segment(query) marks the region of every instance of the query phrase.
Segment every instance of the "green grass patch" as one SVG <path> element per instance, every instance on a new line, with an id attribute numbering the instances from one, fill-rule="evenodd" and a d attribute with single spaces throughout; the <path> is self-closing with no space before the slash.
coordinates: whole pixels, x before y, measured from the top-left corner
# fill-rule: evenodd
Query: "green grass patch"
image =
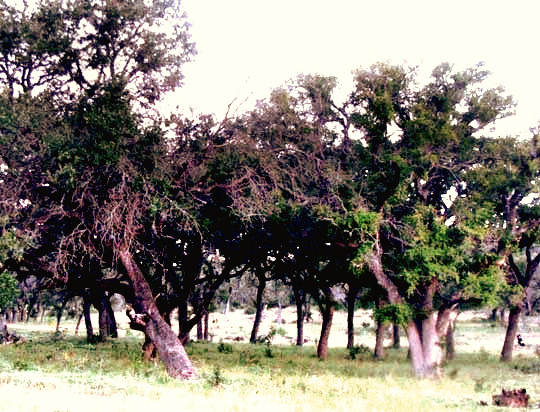
<path id="1" fill-rule="evenodd" d="M 28 332 L 26 344 L 0 346 L 0 410 L 21 411 L 63 411 L 108 410 L 121 411 L 164 408 L 204 411 L 264 411 L 277 409 L 285 411 L 317 410 L 324 411 L 346 410 L 387 411 L 482 411 L 501 410 L 491 406 L 481 406 L 481 401 L 491 404 L 491 396 L 504 388 L 527 388 L 533 406 L 540 404 L 540 359 L 535 355 L 516 354 L 515 361 L 507 364 L 500 362 L 497 353 L 482 349 L 472 352 L 458 352 L 456 359 L 444 366 L 444 376 L 438 380 L 417 380 L 411 374 L 406 348 L 396 350 L 387 348 L 385 361 L 374 360 L 368 346 L 359 345 L 352 349 L 331 348 L 328 361 L 317 360 L 314 345 L 303 348 L 291 345 L 235 343 L 191 343 L 186 348 L 199 373 L 199 380 L 186 382 L 169 378 L 160 362 L 146 362 L 142 356 L 142 340 L 139 334 L 90 345 L 81 337 Z M 471 324 L 457 327 L 459 331 L 471 339 L 485 338 L 492 333 L 488 322 L 482 327 Z"/>

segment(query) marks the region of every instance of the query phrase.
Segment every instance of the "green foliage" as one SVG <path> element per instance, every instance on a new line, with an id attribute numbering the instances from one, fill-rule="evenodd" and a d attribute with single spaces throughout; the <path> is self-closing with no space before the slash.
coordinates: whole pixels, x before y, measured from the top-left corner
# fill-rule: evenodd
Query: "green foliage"
<path id="1" fill-rule="evenodd" d="M 372 356 L 372 350 L 368 347 L 364 345 L 356 345 L 350 348 L 349 349 L 349 357 L 351 360 L 355 360 L 359 355 L 361 359 L 366 359 Z"/>
<path id="2" fill-rule="evenodd" d="M 376 322 L 384 324 L 390 323 L 399 325 L 404 327 L 413 319 L 414 315 L 414 311 L 409 305 L 405 304 L 386 304 L 374 310 L 374 318 Z"/>
<path id="3" fill-rule="evenodd" d="M 18 287 L 18 282 L 11 273 L 5 271 L 0 274 L 0 313 L 3 313 L 5 310 L 10 308 L 13 303 L 19 292 Z"/>
<path id="4" fill-rule="evenodd" d="M 225 342 L 220 342 L 218 345 L 217 350 L 218 348 L 218 352 L 225 354 L 232 354 L 233 352 L 233 347 L 231 344 L 223 343 Z"/>

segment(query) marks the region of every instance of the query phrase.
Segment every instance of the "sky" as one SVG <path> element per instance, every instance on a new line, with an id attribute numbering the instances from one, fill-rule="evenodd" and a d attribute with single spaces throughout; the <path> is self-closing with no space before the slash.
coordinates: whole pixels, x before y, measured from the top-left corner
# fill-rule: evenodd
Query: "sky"
<path id="1" fill-rule="evenodd" d="M 246 112 L 256 100 L 267 98 L 271 90 L 302 74 L 317 74 L 337 77 L 344 94 L 352 91 L 352 71 L 368 67 L 377 62 L 418 66 L 427 73 L 442 62 L 449 62 L 459 69 L 471 67 L 482 61 L 490 72 L 492 85 L 502 85 L 518 103 L 514 117 L 497 122 L 497 133 L 513 135 L 525 133 L 540 122 L 540 106 L 537 102 L 540 91 L 540 55 L 538 48 L 540 33 L 537 28 L 540 5 L 538 0 L 454 0 L 450 1 L 424 0 L 271 0 L 183 0 L 183 6 L 192 26 L 190 31 L 199 53 L 184 68 L 184 85 L 171 100 L 183 110 L 191 109 L 196 113 L 215 114 L 218 119 L 224 116 L 230 103 L 230 114 Z"/>

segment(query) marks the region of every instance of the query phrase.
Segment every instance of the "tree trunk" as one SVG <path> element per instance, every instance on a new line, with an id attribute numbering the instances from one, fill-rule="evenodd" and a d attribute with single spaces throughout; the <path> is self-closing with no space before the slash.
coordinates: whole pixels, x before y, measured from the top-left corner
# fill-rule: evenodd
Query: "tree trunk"
<path id="1" fill-rule="evenodd" d="M 276 317 L 275 323 L 280 325 L 281 324 L 283 323 L 282 316 L 282 309 L 281 300 L 279 296 L 278 299 L 278 311 Z"/>
<path id="2" fill-rule="evenodd" d="M 75 335 L 78 335 L 79 330 L 81 322 L 82 322 L 83 317 L 83 313 L 79 314 L 75 329 Z"/>
<path id="3" fill-rule="evenodd" d="M 446 333 L 446 359 L 449 360 L 454 360 L 455 358 L 455 341 L 454 336 L 455 324 L 455 320 L 451 320 L 449 323 Z"/>
<path id="4" fill-rule="evenodd" d="M 400 332 L 399 325 L 395 324 L 394 323 L 392 327 L 393 329 L 393 346 L 391 346 L 395 349 L 399 349 L 400 347 Z"/>
<path id="5" fill-rule="evenodd" d="M 204 323 L 204 329 L 203 338 L 205 341 L 209 341 L 209 314 L 208 309 L 205 309 L 204 316 L 203 315 Z"/>
<path id="6" fill-rule="evenodd" d="M 56 332 L 59 332 L 61 320 L 66 305 L 70 297 L 70 296 L 64 298 L 61 305 L 57 310 L 56 319 L 57 317 L 56 328 Z"/>
<path id="7" fill-rule="evenodd" d="M 196 372 L 183 346 L 174 332 L 161 316 L 157 307 L 149 285 L 133 258 L 128 249 L 122 249 L 119 254 L 120 259 L 131 281 L 134 292 L 134 307 L 139 325 L 151 343 L 155 345 L 156 349 L 170 376 L 177 378 L 181 378 L 188 379 L 196 377 Z"/>
<path id="8" fill-rule="evenodd" d="M 439 333 L 438 335 L 436 326 L 437 318 L 437 312 L 433 312 L 426 318 L 422 322 L 422 345 L 427 376 L 432 377 L 440 376 L 440 367 L 442 363 L 442 352 Z"/>
<path id="9" fill-rule="evenodd" d="M 414 321 L 410 321 L 406 328 L 408 341 L 409 341 L 409 354 L 411 361 L 413 372 L 416 377 L 422 378 L 427 376 L 429 372 L 426 366 L 423 351 L 422 344 L 420 336 L 417 325 Z"/>
<path id="10" fill-rule="evenodd" d="M 376 333 L 376 340 L 374 353 L 374 357 L 377 359 L 384 359 L 385 354 L 384 351 L 384 343 L 385 325 L 381 322 L 377 322 Z"/>
<path id="11" fill-rule="evenodd" d="M 347 298 L 347 348 L 349 349 L 354 347 L 354 322 L 355 306 L 356 300 L 359 290 L 359 288 L 355 281 L 348 284 L 349 288 Z"/>
<path id="12" fill-rule="evenodd" d="M 438 335 L 440 339 L 444 338 L 445 342 L 446 350 L 446 359 L 453 360 L 455 356 L 455 346 L 454 337 L 453 333 L 456 319 L 458 315 L 457 309 L 458 305 L 454 304 L 449 307 L 442 306 L 439 310 L 437 318 L 436 326 Z"/>
<path id="13" fill-rule="evenodd" d="M 266 278 L 263 276 L 258 276 L 259 284 L 258 284 L 256 300 L 255 305 L 256 303 L 256 308 L 255 319 L 252 328 L 250 339 L 250 343 L 257 343 L 257 337 L 262 318 L 264 306 L 263 302 L 263 298 L 266 285 Z"/>
<path id="14" fill-rule="evenodd" d="M 95 340 L 92 323 L 91 316 L 90 307 L 91 309 L 91 304 L 88 296 L 84 296 L 83 299 L 83 311 L 87 336 L 87 341 L 90 342 L 94 342 Z"/>
<path id="15" fill-rule="evenodd" d="M 416 322 L 413 320 L 409 322 L 406 328 L 407 337 L 409 342 L 409 351 L 413 372 L 418 378 L 433 377 L 439 373 L 440 357 L 440 343 L 438 335 L 436 331 L 436 320 L 434 316 L 429 316 L 427 319 Z M 379 285 L 385 289 L 388 295 L 387 297 L 390 304 L 402 304 L 406 302 L 405 298 L 401 295 L 397 287 L 390 278 L 384 271 L 381 258 L 382 254 L 382 250 L 379 239 L 378 231 L 375 246 L 375 251 L 367 257 L 367 263 L 370 270 L 375 277 Z M 426 287 L 421 308 L 425 313 L 432 313 L 432 299 L 437 286 L 436 280 L 434 278 Z"/>
<path id="16" fill-rule="evenodd" d="M 518 305 L 511 308 L 509 313 L 508 322 L 505 339 L 503 347 L 501 354 L 501 360 L 507 362 L 512 361 L 513 349 L 514 344 L 518 330 L 519 322 L 520 315 L 522 311 L 522 305 Z"/>
<path id="17" fill-rule="evenodd" d="M 319 359 L 326 360 L 328 356 L 328 344 L 331 327 L 335 308 L 334 307 L 335 303 L 333 299 L 333 295 L 329 287 L 325 292 L 324 301 L 319 304 L 322 316 L 322 320 L 321 333 L 317 349 L 317 356 Z"/>
<path id="18" fill-rule="evenodd" d="M 182 345 L 187 345 L 190 341 L 190 328 L 188 324 L 188 317 L 189 319 L 188 310 L 188 305 L 187 300 L 183 299 L 180 303 L 178 307 L 179 336 L 178 336 L 180 341 Z M 169 323 L 171 322 L 166 322 Z"/>
<path id="19" fill-rule="evenodd" d="M 303 346 L 304 342 L 303 327 L 304 329 L 304 314 L 305 294 L 297 287 L 293 283 L 293 290 L 297 312 L 297 322 L 296 320 L 297 327 L 297 331 L 296 346 Z"/>
<path id="20" fill-rule="evenodd" d="M 109 336 L 114 338 L 118 337 L 117 327 L 115 318 L 109 298 L 104 290 L 99 290 L 101 291 L 96 291 L 95 302 L 94 306 L 98 309 L 99 333 L 99 338 L 101 342 L 105 341 Z"/>
<path id="21" fill-rule="evenodd" d="M 200 317 L 197 322 L 197 339 L 198 341 L 202 341 L 204 339 L 203 326 L 203 317 Z"/>

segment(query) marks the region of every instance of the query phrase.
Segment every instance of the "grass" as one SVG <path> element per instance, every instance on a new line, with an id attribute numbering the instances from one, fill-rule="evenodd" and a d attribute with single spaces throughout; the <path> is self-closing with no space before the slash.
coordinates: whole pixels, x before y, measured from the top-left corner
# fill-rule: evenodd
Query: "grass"
<path id="1" fill-rule="evenodd" d="M 185 382 L 170 379 L 159 363 L 145 362 L 141 355 L 142 338 L 125 331 L 119 339 L 97 344 L 87 344 L 85 339 L 66 332 L 59 336 L 50 331 L 35 332 L 31 325 L 21 325 L 17 332 L 26 336 L 27 344 L 0 346 L 0 411 L 136 411 L 163 408 L 204 411 L 313 411 L 361 410 L 370 411 L 490 411 L 503 408 L 480 405 L 481 400 L 491 405 L 491 396 L 504 388 L 526 388 L 531 397 L 531 405 L 540 405 L 540 358 L 528 352 L 516 353 L 515 362 L 506 365 L 500 362 L 491 341 L 499 342 L 502 326 L 492 327 L 490 323 L 472 319 L 459 323 L 456 337 L 458 344 L 456 360 L 445 365 L 445 376 L 439 380 L 417 380 L 411 376 L 406 349 L 388 350 L 385 361 L 377 361 L 359 344 L 358 349 L 352 352 L 340 347 L 331 348 L 329 360 L 322 362 L 316 358 L 314 344 L 301 348 L 286 344 L 262 344 L 234 343 L 224 340 L 213 343 L 192 343 L 186 348 L 199 372 L 200 380 Z M 359 340 L 368 333 L 367 328 L 359 327 Z"/>

